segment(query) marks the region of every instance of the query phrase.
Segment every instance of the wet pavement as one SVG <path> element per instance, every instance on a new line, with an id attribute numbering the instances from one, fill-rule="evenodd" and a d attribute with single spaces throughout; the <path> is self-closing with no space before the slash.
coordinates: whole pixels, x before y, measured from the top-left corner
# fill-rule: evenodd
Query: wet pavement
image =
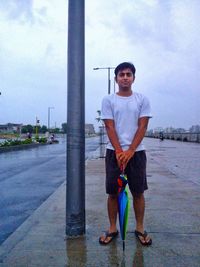
<path id="1" fill-rule="evenodd" d="M 152 156 L 156 155 L 155 159 L 160 165 L 167 169 L 181 179 L 191 180 L 193 182 L 200 184 L 200 143 L 194 143 L 175 141 L 167 140 L 161 141 L 157 139 L 146 138 L 144 142 Z"/>
<path id="2" fill-rule="evenodd" d="M 40 146 L 34 148 L 30 148 L 26 150 L 14 151 L 0 154 L 0 234 L 0 244 L 14 231 L 46 200 L 66 179 L 66 140 L 64 136 L 63 138 L 59 138 L 59 144 Z M 86 138 L 86 158 L 90 156 L 91 153 L 97 149 L 99 141 L 98 137 Z"/>
<path id="3" fill-rule="evenodd" d="M 59 266 L 78 267 L 122 266 L 127 267 L 159 267 L 166 266 L 193 267 L 200 266 L 200 210 L 199 206 L 200 200 L 200 166 L 197 160 L 200 156 L 200 144 L 184 143 L 166 140 L 161 142 L 157 139 L 145 139 L 148 159 L 148 175 L 149 189 L 146 193 L 146 208 L 145 225 L 153 240 L 152 247 L 142 247 L 134 237 L 135 223 L 132 208 L 130 212 L 125 254 L 122 250 L 122 242 L 120 237 L 107 246 L 101 246 L 98 242 L 99 234 L 108 228 L 108 222 L 106 210 L 106 196 L 104 186 L 104 159 L 97 159 L 98 151 L 94 152 L 93 159 L 86 161 L 86 236 L 70 239 L 65 239 L 65 182 L 7 239 L 0 247 L 0 267 L 44 266 L 53 267 Z"/>

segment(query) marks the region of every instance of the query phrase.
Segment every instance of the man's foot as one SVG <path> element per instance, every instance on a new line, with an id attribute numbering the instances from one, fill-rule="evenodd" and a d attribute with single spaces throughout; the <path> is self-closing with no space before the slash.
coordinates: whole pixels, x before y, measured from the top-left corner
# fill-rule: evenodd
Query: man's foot
<path id="1" fill-rule="evenodd" d="M 118 231 L 110 233 L 108 232 L 109 231 L 105 232 L 105 234 L 99 238 L 99 243 L 102 245 L 106 245 L 108 244 L 115 239 L 118 235 Z"/>
<path id="2" fill-rule="evenodd" d="M 143 232 L 145 233 L 138 232 L 140 231 L 135 230 L 135 235 L 142 245 L 147 246 L 151 245 L 152 243 L 152 239 L 151 239 L 146 231 Z"/>

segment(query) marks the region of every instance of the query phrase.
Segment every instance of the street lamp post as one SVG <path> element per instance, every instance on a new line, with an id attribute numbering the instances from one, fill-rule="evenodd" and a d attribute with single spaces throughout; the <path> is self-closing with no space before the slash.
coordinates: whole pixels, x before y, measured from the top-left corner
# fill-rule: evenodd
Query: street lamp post
<path id="1" fill-rule="evenodd" d="M 48 107 L 48 132 L 50 129 L 50 110 L 55 108 L 53 107 Z"/>
<path id="2" fill-rule="evenodd" d="M 111 68 L 112 69 L 116 69 L 113 67 L 95 67 L 97 68 L 93 68 L 93 70 L 106 69 L 108 70 L 108 94 L 112 93 L 111 92 L 111 86 L 110 73 Z"/>
<path id="3" fill-rule="evenodd" d="M 100 158 L 104 158 L 105 156 L 105 145 L 106 143 L 104 139 L 105 139 L 105 125 L 103 124 L 99 127 L 100 133 Z M 111 92 L 111 87 L 110 72 L 111 69 L 116 69 L 113 67 L 95 67 L 97 68 L 93 68 L 93 70 L 106 69 L 108 70 L 108 94 L 112 93 Z"/>

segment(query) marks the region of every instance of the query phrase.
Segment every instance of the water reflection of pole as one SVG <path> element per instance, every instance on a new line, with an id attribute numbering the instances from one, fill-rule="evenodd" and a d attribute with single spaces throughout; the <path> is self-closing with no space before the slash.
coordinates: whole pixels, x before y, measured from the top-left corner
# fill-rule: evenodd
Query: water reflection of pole
<path id="1" fill-rule="evenodd" d="M 66 236 L 75 236 L 85 234 L 85 101 L 84 103 L 85 95 L 85 74 L 84 45 L 85 41 L 84 32 L 85 27 L 84 8 L 84 0 L 69 0 L 68 3 L 68 80 L 67 85 L 68 89 L 67 110 L 67 166 L 66 199 Z"/>

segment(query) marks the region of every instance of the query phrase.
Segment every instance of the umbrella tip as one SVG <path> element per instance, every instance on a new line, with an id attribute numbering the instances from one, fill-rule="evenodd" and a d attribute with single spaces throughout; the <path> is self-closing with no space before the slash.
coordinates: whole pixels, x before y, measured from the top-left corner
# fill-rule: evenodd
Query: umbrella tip
<path id="1" fill-rule="evenodd" d="M 125 249 L 125 241 L 123 241 L 123 252 Z"/>

